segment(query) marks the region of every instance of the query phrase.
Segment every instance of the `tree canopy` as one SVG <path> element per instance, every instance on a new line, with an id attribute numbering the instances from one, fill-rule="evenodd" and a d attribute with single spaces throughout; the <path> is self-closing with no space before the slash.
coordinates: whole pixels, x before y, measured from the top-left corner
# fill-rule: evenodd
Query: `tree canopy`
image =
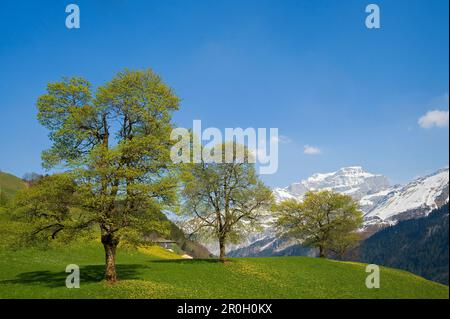
<path id="1" fill-rule="evenodd" d="M 182 191 L 183 203 L 182 213 L 191 218 L 185 226 L 189 229 L 191 234 L 198 233 L 207 238 L 212 238 L 218 241 L 221 261 L 224 261 L 226 252 L 225 247 L 226 243 L 236 242 L 242 234 L 258 227 L 261 215 L 270 208 L 273 198 L 271 190 L 264 185 L 255 172 L 255 164 L 249 163 L 248 158 L 251 154 L 244 146 L 231 142 L 227 142 L 215 147 L 216 151 L 220 148 L 222 156 L 222 161 L 206 163 L 203 159 L 200 163 L 186 164 L 183 171 L 182 180 L 185 186 Z M 225 158 L 232 159 L 228 163 Z"/>
<path id="2" fill-rule="evenodd" d="M 359 210 L 358 205 L 350 196 L 326 190 L 321 191 L 310 191 L 305 194 L 303 201 L 299 201 L 291 199 L 283 201 L 273 207 L 277 213 L 278 217 L 276 224 L 280 235 L 290 237 L 297 238 L 303 245 L 318 248 L 320 257 L 325 257 L 330 251 L 340 256 L 359 239 L 356 230 L 362 225 L 363 219 L 362 212 Z"/>
<path id="3" fill-rule="evenodd" d="M 39 97 L 37 102 L 39 122 L 48 129 L 52 146 L 42 154 L 44 167 L 64 169 L 64 173 L 43 178 L 20 195 L 19 205 L 26 216 L 36 223 L 35 233 L 51 238 L 65 232 L 77 232 L 95 227 L 100 230 L 102 243 L 105 249 L 106 259 L 105 278 L 111 282 L 117 279 L 115 268 L 115 251 L 121 239 L 126 239 L 131 242 L 140 240 L 149 229 L 160 228 L 153 217 L 157 213 L 175 203 L 177 182 L 170 158 L 170 135 L 172 128 L 171 115 L 179 106 L 179 99 L 153 70 L 134 71 L 126 70 L 119 73 L 109 82 L 94 91 L 88 81 L 79 77 L 65 78 L 59 82 L 47 84 L 47 93 Z"/>

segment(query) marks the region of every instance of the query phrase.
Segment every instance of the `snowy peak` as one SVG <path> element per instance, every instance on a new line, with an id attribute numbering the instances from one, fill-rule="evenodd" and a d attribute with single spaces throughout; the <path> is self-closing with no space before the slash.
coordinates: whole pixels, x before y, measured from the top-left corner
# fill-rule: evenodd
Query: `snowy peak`
<path id="1" fill-rule="evenodd" d="M 316 174 L 309 178 L 304 183 L 305 187 L 312 190 L 315 189 L 330 189 L 339 192 L 346 193 L 353 196 L 358 199 L 368 193 L 377 192 L 390 186 L 386 177 L 366 172 L 360 166 L 354 166 L 352 167 L 345 167 L 333 173 Z"/>
<path id="2" fill-rule="evenodd" d="M 275 189 L 275 196 L 278 198 L 286 198 L 295 197 L 300 198 L 309 190 L 316 190 L 327 189 L 348 194 L 358 199 L 368 194 L 378 192 L 389 187 L 389 183 L 386 177 L 364 171 L 362 167 L 358 166 L 353 166 L 351 167 L 345 167 L 335 172 L 327 173 L 317 173 L 308 178 L 297 183 L 292 184 L 286 188 L 282 189 Z"/>
<path id="3" fill-rule="evenodd" d="M 308 190 L 320 190 L 327 189 L 346 194 L 359 201 L 361 209 L 365 214 L 366 220 L 374 222 L 381 221 L 395 221 L 401 219 L 413 218 L 425 215 L 433 209 L 437 208 L 449 201 L 449 167 L 443 168 L 432 174 L 418 178 L 405 185 L 390 186 L 387 178 L 383 175 L 366 172 L 361 166 L 343 167 L 336 172 L 326 173 L 317 173 L 306 179 L 284 188 L 278 188 L 273 191 L 277 201 L 288 199 L 301 199 Z"/>
<path id="4" fill-rule="evenodd" d="M 299 197 L 295 195 L 295 193 L 290 191 L 289 188 L 275 188 L 273 191 L 274 196 L 276 201 L 278 202 L 289 199 L 296 199 Z"/>
<path id="5" fill-rule="evenodd" d="M 397 186 L 384 193 L 372 195 L 372 199 L 379 197 L 373 208 L 365 215 L 367 219 L 375 217 L 384 220 L 397 220 L 413 218 L 417 216 L 422 216 L 427 214 L 432 210 L 439 207 L 448 202 L 449 198 L 449 170 L 448 167 L 426 176 L 421 177 L 403 186 Z M 365 196 L 361 201 L 371 201 L 371 197 Z"/>
<path id="6" fill-rule="evenodd" d="M 276 200 L 294 199 L 301 200 L 306 191 L 311 190 L 329 189 L 347 194 L 359 201 L 361 209 L 365 214 L 365 220 L 363 229 L 367 234 L 371 234 L 387 226 L 395 224 L 399 220 L 414 218 L 426 215 L 433 209 L 441 206 L 449 201 L 449 171 L 448 167 L 440 170 L 433 174 L 418 178 L 405 185 L 389 186 L 387 178 L 382 175 L 369 173 L 357 166 L 343 168 L 335 172 L 315 174 L 308 178 L 284 188 L 277 188 L 273 190 Z M 276 234 L 272 228 L 272 222 L 267 222 L 264 230 L 248 238 L 245 244 L 234 247 L 235 251 L 231 252 L 231 256 L 262 256 L 285 255 L 306 255 L 311 253 L 298 246 L 288 240 L 276 237 Z"/>

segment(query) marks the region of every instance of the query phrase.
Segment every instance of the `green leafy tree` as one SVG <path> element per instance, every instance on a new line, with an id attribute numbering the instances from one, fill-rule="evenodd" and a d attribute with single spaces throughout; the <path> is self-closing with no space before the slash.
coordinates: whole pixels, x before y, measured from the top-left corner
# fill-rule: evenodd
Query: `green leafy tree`
<path id="1" fill-rule="evenodd" d="M 161 226 L 155 220 L 154 215 L 174 203 L 176 198 L 176 179 L 173 172 L 170 156 L 172 122 L 171 113 L 178 108 L 179 100 L 169 87 L 162 82 L 161 78 L 150 70 L 138 71 L 125 70 L 119 73 L 109 82 L 98 88 L 94 94 L 89 82 L 79 77 L 65 78 L 60 82 L 47 84 L 47 93 L 39 97 L 37 104 L 39 122 L 49 129 L 52 148 L 43 152 L 43 164 L 45 168 L 64 167 L 66 173 L 43 178 L 20 196 L 19 205 L 24 216 L 28 216 L 37 226 L 34 234 L 50 238 L 66 232 L 71 234 L 94 228 L 99 230 L 106 257 L 105 279 L 112 282 L 117 280 L 115 261 L 116 250 L 121 239 L 131 242 L 139 242 L 147 232 Z"/>
<path id="2" fill-rule="evenodd" d="M 185 165 L 181 180 L 185 186 L 182 191 L 183 203 L 182 213 L 191 218 L 185 225 L 191 234 L 198 234 L 206 238 L 217 240 L 220 252 L 219 260 L 224 262 L 226 254 L 226 244 L 236 242 L 247 232 L 259 228 L 259 219 L 265 211 L 269 210 L 272 204 L 273 198 L 271 190 L 264 185 L 255 173 L 255 165 L 249 161 L 250 152 L 243 146 L 231 142 L 216 146 L 215 150 L 221 149 L 222 157 L 222 162 L 205 163 L 202 159 L 200 163 Z M 231 159 L 228 164 L 224 161 L 227 157 Z"/>
<path id="3" fill-rule="evenodd" d="M 303 201 L 291 200 L 284 201 L 274 206 L 274 210 L 278 213 L 277 226 L 279 233 L 283 236 L 291 237 L 299 239 L 303 245 L 318 248 L 320 257 L 326 257 L 327 251 L 332 251 L 342 257 L 348 248 L 358 241 L 356 230 L 362 225 L 363 219 L 357 203 L 349 196 L 326 190 L 324 191 L 310 191 L 306 193 Z"/>
<path id="4" fill-rule="evenodd" d="M 342 227 L 337 227 L 337 228 L 333 235 L 330 239 L 327 246 L 330 252 L 331 252 L 339 259 L 343 260 L 345 257 L 347 252 L 353 248 L 355 248 L 362 239 L 361 233 L 355 231 L 354 227 L 351 222 L 347 225 L 342 225 Z"/>
<path id="5" fill-rule="evenodd" d="M 9 201 L 9 199 L 5 192 L 2 189 L 0 185 L 0 207 L 3 207 L 7 205 Z"/>

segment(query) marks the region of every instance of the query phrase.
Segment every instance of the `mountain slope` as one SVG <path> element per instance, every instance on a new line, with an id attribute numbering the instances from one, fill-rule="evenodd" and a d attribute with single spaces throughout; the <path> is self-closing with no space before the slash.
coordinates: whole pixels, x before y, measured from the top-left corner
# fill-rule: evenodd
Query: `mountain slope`
<path id="1" fill-rule="evenodd" d="M 357 260 L 365 262 L 403 269 L 410 271 L 431 280 L 437 281 L 448 285 L 449 275 L 449 209 L 448 204 L 439 209 L 435 210 L 427 216 L 421 218 L 402 221 L 395 225 L 384 229 L 378 232 L 364 241 L 358 249 L 360 256 Z"/>
<path id="2" fill-rule="evenodd" d="M 25 182 L 21 179 L 11 174 L 3 172 L 0 171 L 0 190 L 5 193 L 9 195 L 13 194 L 19 190 L 25 188 L 26 186 Z"/>
<path id="3" fill-rule="evenodd" d="M 228 253 L 228 257 L 259 257 L 282 256 L 308 256 L 315 257 L 315 250 L 301 245 L 294 241 L 290 241 L 273 237 L 268 236 L 254 242 L 249 245 L 238 248 Z"/>
<path id="4" fill-rule="evenodd" d="M 356 199 L 359 199 L 366 195 L 375 193 L 383 190 L 389 187 L 388 179 L 382 175 L 370 173 L 363 170 L 363 168 L 359 166 L 354 166 L 350 167 L 345 167 L 335 172 L 327 173 L 321 173 L 315 174 L 308 178 L 297 183 L 294 183 L 285 188 L 276 188 L 274 191 L 275 197 L 280 199 L 287 198 L 301 198 L 308 190 L 319 190 L 326 189 L 350 195 Z"/>
<path id="5" fill-rule="evenodd" d="M 7 201 L 6 200 L 11 198 L 17 191 L 26 187 L 26 186 L 25 182 L 21 180 L 21 179 L 11 174 L 5 173 L 0 171 L 0 205 L 5 204 L 3 203 Z"/>
<path id="6" fill-rule="evenodd" d="M 432 210 L 441 206 L 448 201 L 449 189 L 449 170 L 447 168 L 440 170 L 433 174 L 419 178 L 401 187 L 395 187 L 389 191 L 377 201 L 375 206 L 365 215 L 366 219 L 377 217 L 383 220 L 402 220 L 425 215 Z M 367 196 L 363 200 L 370 200 Z M 378 196 L 375 193 L 372 198 Z"/>

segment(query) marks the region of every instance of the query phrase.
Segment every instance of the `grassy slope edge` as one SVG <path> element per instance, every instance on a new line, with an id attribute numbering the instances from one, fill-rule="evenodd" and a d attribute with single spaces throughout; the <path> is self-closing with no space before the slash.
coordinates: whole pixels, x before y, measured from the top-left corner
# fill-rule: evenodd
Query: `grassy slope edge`
<path id="1" fill-rule="evenodd" d="M 404 271 L 381 267 L 381 289 L 366 289 L 365 284 L 366 273 L 364 264 L 303 257 L 236 258 L 225 264 L 221 264 L 212 259 L 196 260 L 182 260 L 158 247 L 147 250 L 133 251 L 121 249 L 118 256 L 118 270 L 121 281 L 113 286 L 102 281 L 103 271 L 103 251 L 99 244 L 89 243 L 49 249 L 45 251 L 34 249 L 27 249 L 14 252 L 8 251 L 0 251 L 0 298 L 448 298 L 448 287 L 424 279 Z M 79 265 L 81 274 L 81 289 L 66 289 L 65 284 L 65 266 L 73 263 Z"/>

